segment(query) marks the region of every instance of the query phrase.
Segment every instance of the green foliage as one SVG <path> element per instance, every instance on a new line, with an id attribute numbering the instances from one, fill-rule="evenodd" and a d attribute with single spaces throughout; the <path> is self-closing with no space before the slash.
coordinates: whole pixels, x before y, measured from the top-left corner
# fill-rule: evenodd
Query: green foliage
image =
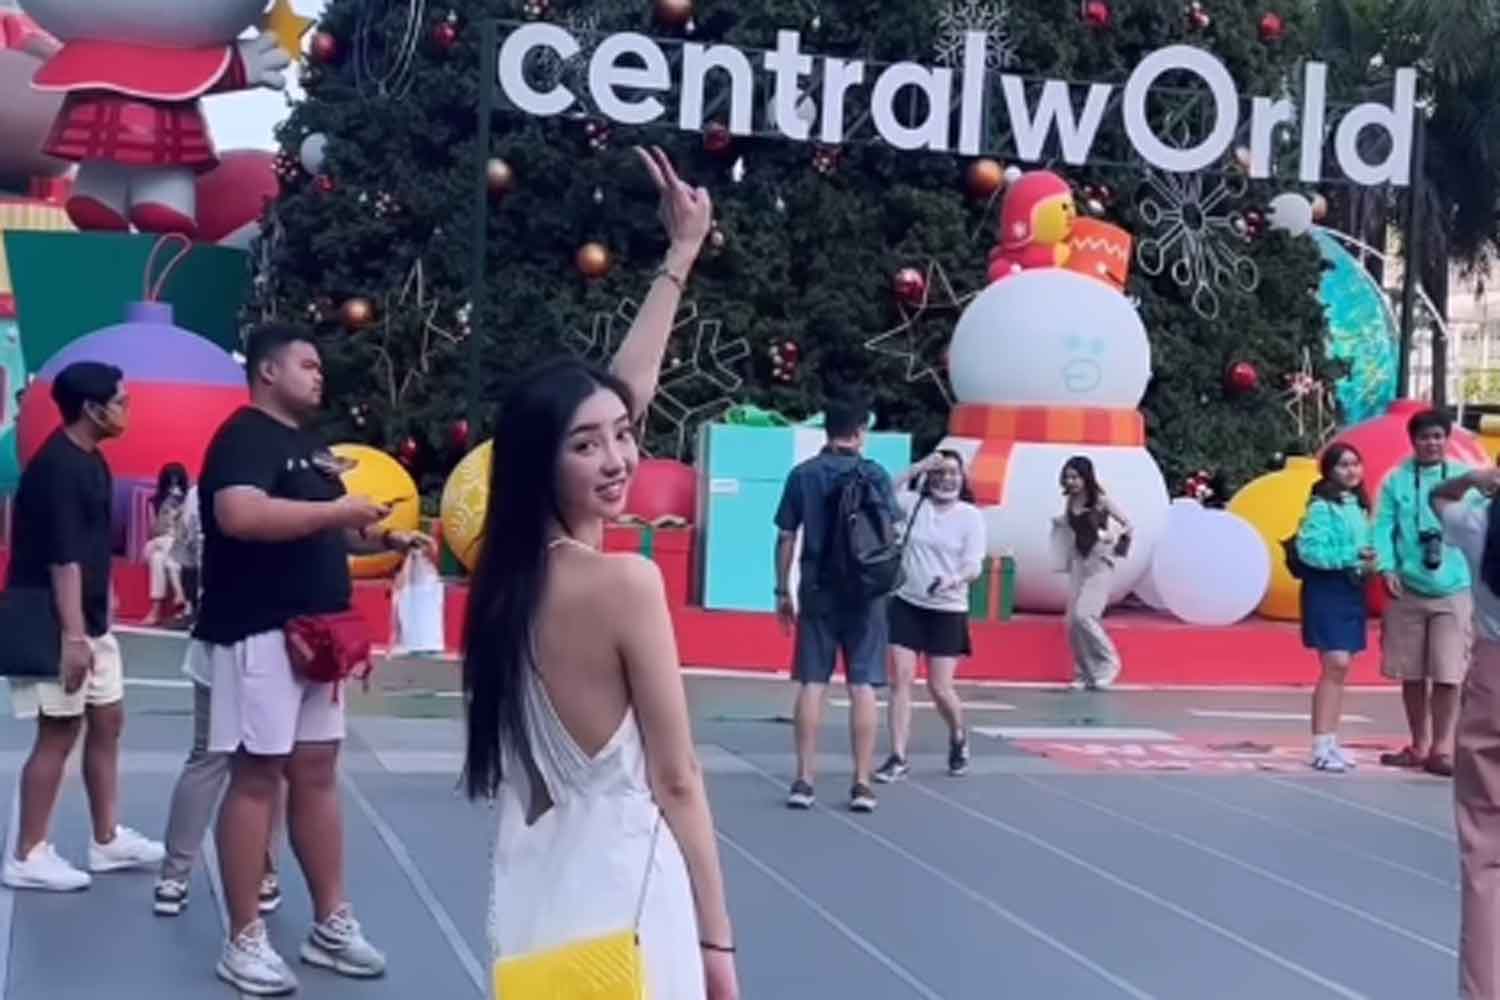
<path id="1" fill-rule="evenodd" d="M 432 324 L 456 336 L 469 298 L 477 176 L 476 120 L 480 19 L 520 19 L 520 0 L 454 0 L 460 41 L 446 53 L 431 43 L 431 29 L 448 5 L 433 8 L 413 60 L 409 92 L 386 100 L 356 85 L 356 25 L 369 0 L 333 0 L 321 28 L 339 39 L 341 59 L 312 71 L 308 100 L 296 107 L 280 138 L 292 157 L 308 133 L 328 134 L 329 192 L 304 175 L 290 184 L 276 209 L 284 233 L 272 252 L 271 282 L 257 308 L 300 320 L 321 307 L 320 337 L 329 368 L 332 434 L 393 449 L 407 435 L 422 443 L 423 488 L 436 489 L 457 457 L 447 430 L 465 413 L 464 376 L 470 350 L 481 350 L 485 401 L 491 401 L 529 364 L 568 349 L 625 298 L 641 296 L 665 249 L 650 184 L 629 150 L 634 141 L 662 144 L 687 179 L 710 188 L 725 241 L 723 249 L 706 251 L 689 288 L 701 317 L 722 322 L 722 343 L 748 340 L 749 358 L 734 367 L 745 383 L 729 395 L 802 418 L 820 409 L 826 393 L 852 384 L 872 394 L 882 426 L 910 430 L 923 449 L 943 436 L 948 404 L 934 379 L 907 380 L 907 362 L 873 353 L 865 342 L 902 321 L 890 285 L 897 269 L 940 263 L 960 295 L 982 288 L 988 251 L 994 242 L 994 208 L 965 196 L 963 158 L 849 144 L 827 177 L 812 169 L 813 146 L 771 138 L 737 139 L 728 156 L 708 152 L 698 134 L 614 128 L 607 149 L 592 151 L 580 120 L 497 113 L 493 149 L 516 171 L 516 190 L 487 206 L 486 293 L 470 316 L 478 343 L 433 335 L 421 350 L 428 312 L 397 301 L 416 261 L 422 261 Z M 1315 295 L 1321 263 L 1311 243 L 1272 234 L 1246 244 L 1263 277 L 1256 294 L 1222 293 L 1223 314 L 1204 321 L 1169 277 L 1150 279 L 1135 269 L 1130 283 L 1153 339 L 1155 378 L 1145 401 L 1152 449 L 1172 483 L 1201 467 L 1217 470 L 1235 486 L 1262 472 L 1274 453 L 1296 448 L 1280 391 L 1306 349 L 1321 366 L 1324 323 Z M 1189 30 L 1180 3 L 1163 0 L 1110 0 L 1115 26 L 1099 32 L 1082 23 L 1075 0 L 1010 4 L 1020 72 L 1033 76 L 1121 82 L 1145 53 L 1178 41 L 1208 47 L 1224 60 L 1245 95 L 1279 93 L 1313 43 L 1314 20 L 1302 4 L 1282 3 L 1289 34 L 1280 44 L 1264 44 L 1256 31 L 1265 3 L 1214 0 L 1207 31 Z M 774 46 L 776 29 L 799 28 L 808 53 L 931 63 L 939 2 L 862 0 L 820 3 L 814 31 L 811 6 L 797 0 L 698 0 L 695 38 L 754 49 Z M 554 0 L 552 18 L 597 12 L 601 29 L 668 34 L 650 25 L 650 0 Z M 1140 237 L 1147 234 L 1135 204 L 1139 170 L 1068 171 L 1076 185 L 1108 183 L 1118 194 L 1107 216 Z M 350 334 L 336 324 L 337 306 L 350 296 L 367 296 L 381 308 L 375 328 Z M 573 266 L 576 249 L 589 240 L 609 246 L 617 263 L 603 280 L 587 282 Z M 1264 388 L 1238 399 L 1224 389 L 1225 368 L 1240 359 L 1257 365 Z M 773 379 L 770 348 L 789 340 L 799 346 L 799 364 L 790 383 Z M 1119 160 L 1127 152 L 1117 114 L 1110 115 L 1095 147 L 1098 155 Z M 923 324 L 923 358 L 940 360 L 953 317 Z M 673 391 L 688 406 L 711 405 L 724 391 L 702 380 Z M 405 5 L 392 4 L 373 34 L 395 42 L 404 26 Z M 668 362 L 691 363 L 695 326 L 675 335 Z M 647 445 L 670 455 L 675 428 L 656 418 Z M 1241 207 L 1257 207 L 1281 189 L 1253 188 Z M 382 216 L 373 207 L 382 191 L 394 197 L 400 211 Z M 747 170 L 740 184 L 729 177 L 738 156 Z"/>

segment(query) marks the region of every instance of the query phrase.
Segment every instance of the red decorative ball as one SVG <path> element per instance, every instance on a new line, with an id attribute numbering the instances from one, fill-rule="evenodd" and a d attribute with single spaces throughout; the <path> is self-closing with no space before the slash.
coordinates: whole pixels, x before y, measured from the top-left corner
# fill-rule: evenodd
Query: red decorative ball
<path id="1" fill-rule="evenodd" d="M 336 183 L 330 175 L 324 174 L 320 174 L 316 179 L 316 183 L 318 190 L 324 193 L 332 193 L 336 188 Z"/>
<path id="2" fill-rule="evenodd" d="M 697 475 L 692 467 L 676 460 L 666 459 L 646 459 L 641 461 L 626 499 L 625 512 L 647 521 L 654 521 L 665 516 L 675 516 L 691 522 L 696 513 Z"/>
<path id="3" fill-rule="evenodd" d="M 433 30 L 433 41 L 440 50 L 446 52 L 451 50 L 458 41 L 458 28 L 454 23 L 445 20 L 438 23 Z"/>
<path id="4" fill-rule="evenodd" d="M 1286 33 L 1286 28 L 1284 20 L 1280 15 L 1274 12 L 1268 12 L 1261 19 L 1259 23 L 1260 36 L 1263 42 L 1270 44 L 1282 41 Z"/>
<path id="5" fill-rule="evenodd" d="M 415 438 L 408 436 L 400 443 L 397 456 L 400 462 L 409 468 L 415 465 L 420 455 L 420 447 Z"/>
<path id="6" fill-rule="evenodd" d="M 310 44 L 310 54 L 315 61 L 322 64 L 331 64 L 337 62 L 339 55 L 339 44 L 336 36 L 326 31 L 318 31 L 314 36 Z"/>
<path id="7" fill-rule="evenodd" d="M 720 122 L 715 121 L 708 124 L 704 130 L 703 143 L 706 151 L 716 154 L 722 154 L 728 151 L 732 144 L 733 137 L 727 126 Z"/>
<path id="8" fill-rule="evenodd" d="M 916 269 L 908 267 L 897 271 L 893 279 L 893 289 L 898 297 L 907 304 L 918 304 L 924 299 L 927 289 L 926 280 L 922 273 Z"/>
<path id="9" fill-rule="evenodd" d="M 1191 29 L 1201 31 L 1207 29 L 1212 20 L 1201 2 L 1194 2 L 1189 5 L 1188 16 L 1188 24 Z"/>
<path id="10" fill-rule="evenodd" d="M 1089 0 L 1083 6 L 1083 14 L 1085 22 L 1091 27 L 1100 29 L 1109 27 L 1112 22 L 1112 11 L 1108 3 L 1103 0 Z"/>
<path id="11" fill-rule="evenodd" d="M 1227 376 L 1227 381 L 1231 390 L 1242 394 L 1251 392 L 1257 389 L 1260 383 L 1260 377 L 1257 368 L 1248 361 L 1239 361 L 1230 366 Z"/>
<path id="12" fill-rule="evenodd" d="M 450 429 L 450 443 L 455 450 L 467 452 L 469 446 L 471 431 L 469 421 L 465 419 L 459 419 L 453 423 Z"/>

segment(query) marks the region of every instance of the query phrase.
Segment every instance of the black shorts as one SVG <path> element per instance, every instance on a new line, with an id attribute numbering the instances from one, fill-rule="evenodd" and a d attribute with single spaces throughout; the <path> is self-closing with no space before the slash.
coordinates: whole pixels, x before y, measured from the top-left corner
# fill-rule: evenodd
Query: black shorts
<path id="1" fill-rule="evenodd" d="M 959 658 L 969 656 L 972 651 L 970 638 L 968 614 L 964 612 L 935 610 L 917 606 L 895 596 L 890 602 L 888 611 L 890 644 L 931 656 Z"/>

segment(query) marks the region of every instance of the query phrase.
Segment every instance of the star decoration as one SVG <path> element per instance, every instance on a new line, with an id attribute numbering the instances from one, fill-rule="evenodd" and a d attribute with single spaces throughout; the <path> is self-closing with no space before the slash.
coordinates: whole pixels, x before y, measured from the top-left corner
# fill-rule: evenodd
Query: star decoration
<path id="1" fill-rule="evenodd" d="M 293 62 L 303 62 L 302 39 L 314 26 L 316 19 L 298 15 L 292 5 L 290 0 L 275 0 L 274 4 L 266 14 L 262 23 L 262 30 L 276 37 L 281 47 Z"/>
<path id="2" fill-rule="evenodd" d="M 436 323 L 436 317 L 441 303 L 427 295 L 424 265 L 420 257 L 414 264 L 393 304 L 390 296 L 386 295 L 381 321 L 381 333 L 378 365 L 383 368 L 388 398 L 393 408 L 405 397 L 408 390 L 431 371 L 434 340 L 438 339 L 456 345 L 463 339 Z M 404 329 L 412 316 L 421 322 L 420 336 L 417 340 L 418 352 L 415 364 L 406 367 L 405 375 L 397 383 L 397 366 L 390 349 L 394 324 Z"/>
<path id="3" fill-rule="evenodd" d="M 898 300 L 897 305 L 903 319 L 899 325 L 865 342 L 864 346 L 875 353 L 906 361 L 906 381 L 913 382 L 930 377 L 950 406 L 953 400 L 941 369 L 946 365 L 940 353 L 935 358 L 931 345 L 932 338 L 923 336 L 924 326 L 928 321 L 944 320 L 945 335 L 941 341 L 945 346 L 952 331 L 949 321 L 954 321 L 978 292 L 958 296 L 941 265 L 934 259 L 927 266 L 925 284 L 921 300 L 913 304 Z"/>
<path id="4" fill-rule="evenodd" d="M 1285 409 L 1295 422 L 1297 438 L 1305 440 L 1311 438 L 1310 444 L 1315 448 L 1321 447 L 1337 427 L 1333 418 L 1334 406 L 1329 385 L 1315 375 L 1310 350 L 1304 349 L 1300 369 L 1286 376 L 1288 388 L 1283 396 Z M 1307 410 L 1310 406 L 1313 410 L 1311 424 Z"/>

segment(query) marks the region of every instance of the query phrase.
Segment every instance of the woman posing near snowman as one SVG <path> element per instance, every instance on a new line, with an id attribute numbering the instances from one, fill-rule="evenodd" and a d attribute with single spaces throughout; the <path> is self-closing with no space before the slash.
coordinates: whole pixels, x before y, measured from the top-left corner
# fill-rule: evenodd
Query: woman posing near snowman
<path id="1" fill-rule="evenodd" d="M 1059 479 L 1066 502 L 1062 513 L 1053 518 L 1053 534 L 1059 570 L 1069 573 L 1070 585 L 1065 618 L 1068 639 L 1074 661 L 1073 687 L 1094 690 L 1111 687 L 1121 671 L 1121 659 L 1101 620 L 1108 603 L 1115 560 L 1127 554 L 1132 526 L 1125 514 L 1109 500 L 1096 478 L 1093 462 L 1085 456 L 1073 456 L 1064 465 Z M 1112 522 L 1120 525 L 1120 532 L 1112 531 Z"/>
<path id="2" fill-rule="evenodd" d="M 1300 559 L 1302 636 L 1304 647 L 1317 651 L 1322 671 L 1313 696 L 1312 715 L 1313 746 L 1312 767 L 1339 774 L 1355 766 L 1337 742 L 1344 687 L 1352 657 L 1366 648 L 1365 581 L 1376 572 L 1376 558 L 1360 453 L 1348 444 L 1335 443 L 1320 458 L 1320 479 L 1314 486 L 1296 537 L 1296 552 Z"/>
<path id="3" fill-rule="evenodd" d="M 987 543 L 983 517 L 972 503 L 960 454 L 943 449 L 914 466 L 895 481 L 899 500 L 906 515 L 904 541 L 904 582 L 890 603 L 888 612 L 892 667 L 889 718 L 892 754 L 873 776 L 878 782 L 891 783 L 908 773 L 907 747 L 911 724 L 912 690 L 919 656 L 927 657 L 928 686 L 938 711 L 950 729 L 948 772 L 955 777 L 968 771 L 969 753 L 960 700 L 953 685 L 959 659 L 971 653 L 968 619 L 968 587 L 981 573 Z"/>

